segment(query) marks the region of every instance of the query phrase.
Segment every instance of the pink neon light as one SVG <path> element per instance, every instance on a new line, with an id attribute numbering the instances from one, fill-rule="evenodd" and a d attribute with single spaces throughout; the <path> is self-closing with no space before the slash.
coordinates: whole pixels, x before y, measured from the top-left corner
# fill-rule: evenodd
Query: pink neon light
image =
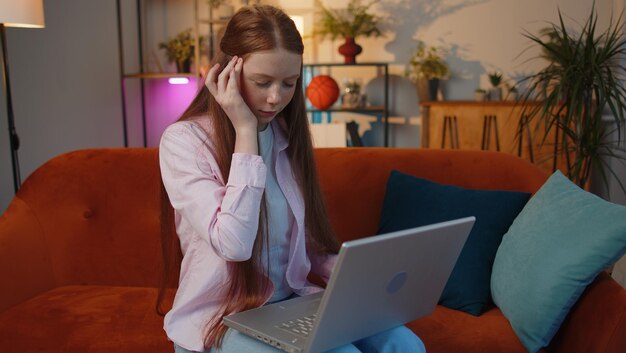
<path id="1" fill-rule="evenodd" d="M 189 79 L 186 77 L 172 77 L 168 79 L 169 84 L 178 85 L 183 84 L 187 84 L 189 83 Z"/>

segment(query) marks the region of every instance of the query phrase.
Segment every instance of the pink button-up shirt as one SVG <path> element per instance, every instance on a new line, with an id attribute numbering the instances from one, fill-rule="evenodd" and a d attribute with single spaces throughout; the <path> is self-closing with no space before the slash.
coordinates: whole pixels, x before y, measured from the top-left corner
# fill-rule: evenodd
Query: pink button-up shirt
<path id="1" fill-rule="evenodd" d="M 205 116 L 194 120 L 177 122 L 167 128 L 161 138 L 159 156 L 163 182 L 175 211 L 175 223 L 183 255 L 178 289 L 172 308 L 165 317 L 164 327 L 169 338 L 178 345 L 188 350 L 205 351 L 203 341 L 207 324 L 217 313 L 217 309 L 224 300 L 228 281 L 227 261 L 243 261 L 250 258 L 257 231 L 261 199 L 265 184 L 267 169 L 259 155 L 233 153 L 229 179 L 224 181 L 210 148 L 211 140 L 205 131 L 211 131 L 210 120 Z M 309 282 L 306 277 L 311 270 L 328 281 L 336 256 L 311 256 L 307 253 L 305 237 L 303 197 L 292 173 L 286 150 L 288 142 L 279 120 L 275 119 L 271 124 L 275 136 L 273 150 L 276 168 L 276 177 L 295 219 L 291 232 L 289 258 L 286 274 L 287 283 L 299 295 L 307 295 L 317 292 L 321 289 Z M 271 297 L 273 289 L 266 294 L 266 300 Z"/>

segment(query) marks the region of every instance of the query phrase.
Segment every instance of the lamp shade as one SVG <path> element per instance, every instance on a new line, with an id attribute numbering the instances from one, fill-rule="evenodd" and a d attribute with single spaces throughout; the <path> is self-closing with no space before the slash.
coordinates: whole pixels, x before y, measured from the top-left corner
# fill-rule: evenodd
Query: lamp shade
<path id="1" fill-rule="evenodd" d="M 23 27 L 40 28 L 45 27 L 43 5 L 43 0 L 0 0 L 0 23 L 3 23 L 7 27 Z"/>

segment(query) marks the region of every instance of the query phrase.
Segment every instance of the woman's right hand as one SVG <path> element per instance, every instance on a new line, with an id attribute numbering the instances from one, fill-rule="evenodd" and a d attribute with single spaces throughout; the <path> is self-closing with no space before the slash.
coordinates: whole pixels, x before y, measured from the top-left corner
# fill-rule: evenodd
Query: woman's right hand
<path id="1" fill-rule="evenodd" d="M 253 131 L 256 133 L 258 121 L 244 100 L 241 94 L 239 85 L 243 63 L 243 59 L 234 55 L 224 69 L 219 73 L 219 63 L 215 65 L 209 70 L 205 84 L 217 102 L 228 116 L 237 132 L 244 131 Z"/>

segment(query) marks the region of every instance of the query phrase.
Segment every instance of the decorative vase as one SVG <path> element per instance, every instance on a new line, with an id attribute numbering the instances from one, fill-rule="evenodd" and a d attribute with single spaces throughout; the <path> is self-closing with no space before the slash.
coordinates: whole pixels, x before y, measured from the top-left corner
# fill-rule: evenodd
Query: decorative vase
<path id="1" fill-rule="evenodd" d="M 430 101 L 437 101 L 437 95 L 439 88 L 440 80 L 438 79 L 429 79 L 428 82 L 428 89 Z"/>
<path id="2" fill-rule="evenodd" d="M 481 102 L 486 101 L 486 97 L 487 95 L 485 91 L 475 91 L 474 96 L 475 101 Z"/>
<path id="3" fill-rule="evenodd" d="M 418 98 L 420 102 L 425 102 L 430 100 L 428 89 L 428 81 L 425 79 L 417 79 L 415 82 L 416 89 Z"/>
<path id="4" fill-rule="evenodd" d="M 362 47 L 355 43 L 354 37 L 346 37 L 344 43 L 338 49 L 339 53 L 344 56 L 344 64 L 356 64 L 356 56 L 362 52 Z"/>
<path id="5" fill-rule="evenodd" d="M 494 87 L 489 90 L 489 100 L 492 101 L 501 101 L 502 99 L 502 91 L 500 87 Z"/>
<path id="6" fill-rule="evenodd" d="M 342 107 L 346 108 L 351 109 L 359 107 L 359 106 L 361 102 L 361 96 L 359 93 L 353 92 L 347 92 L 342 95 Z"/>
<path id="7" fill-rule="evenodd" d="M 187 58 L 187 59 L 181 61 L 177 61 L 175 62 L 176 64 L 177 73 L 190 73 L 191 71 L 191 58 Z"/>

